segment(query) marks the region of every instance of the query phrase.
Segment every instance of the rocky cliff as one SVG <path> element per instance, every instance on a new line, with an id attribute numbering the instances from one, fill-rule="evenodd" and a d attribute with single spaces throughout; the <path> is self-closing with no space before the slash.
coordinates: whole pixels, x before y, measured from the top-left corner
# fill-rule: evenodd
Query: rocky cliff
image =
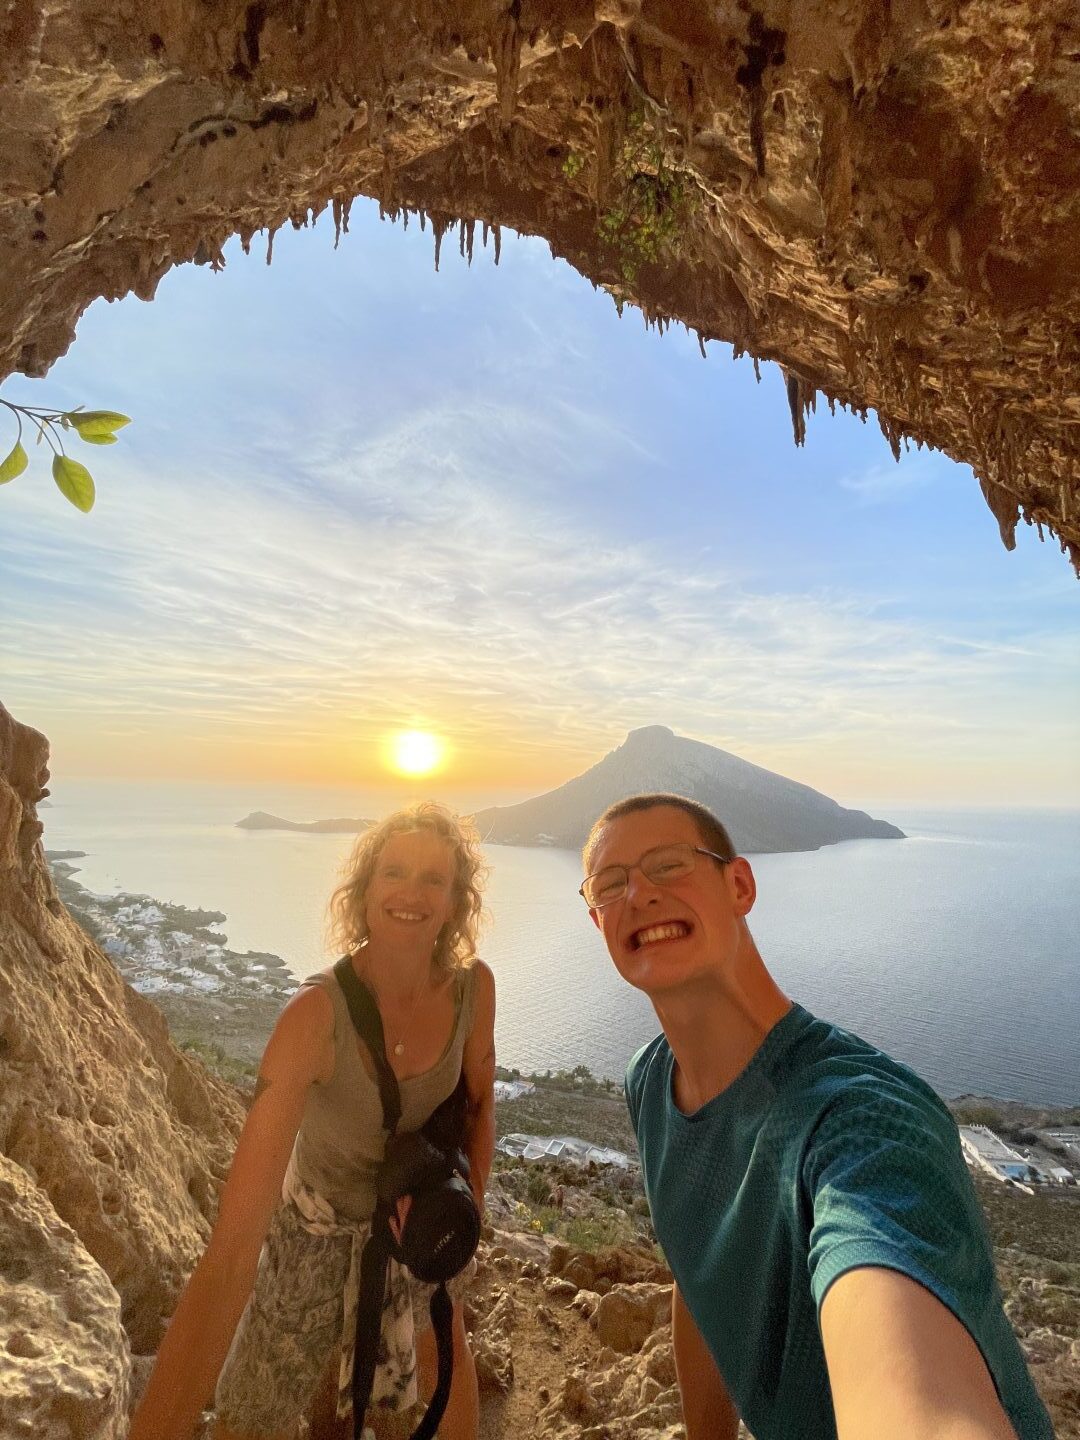
<path id="1" fill-rule="evenodd" d="M 273 232 L 330 213 L 336 239 L 356 195 L 375 197 L 388 216 L 431 224 L 436 252 L 449 229 L 465 254 L 502 225 L 548 238 L 553 251 L 661 329 L 673 320 L 783 367 L 797 442 L 817 396 L 875 415 L 895 452 L 910 437 L 971 463 L 1007 546 L 1021 517 L 1056 536 L 1080 566 L 1080 334 L 1076 322 L 1080 267 L 1080 22 L 1074 0 L 849 0 L 741 0 L 708 6 L 661 0 L 426 0 L 339 5 L 289 0 L 223 0 L 209 9 L 176 1 L 14 0 L 0 10 L 0 373 L 42 374 L 72 340 L 76 318 L 95 297 L 152 296 L 163 273 L 186 260 L 219 268 L 226 239 Z"/>
<path id="2" fill-rule="evenodd" d="M 0 706 L 0 1371 L 0 1434 L 77 1440 L 123 1434 L 131 1357 L 154 1352 L 181 1285 L 208 1236 L 218 1185 L 226 1172 L 243 1113 L 236 1093 L 171 1044 L 162 1015 L 123 982 L 113 965 L 70 917 L 55 895 L 44 861 L 35 806 L 46 793 L 48 748 L 44 736 L 18 723 Z"/>
<path id="3" fill-rule="evenodd" d="M 546 844 L 579 849 L 596 818 L 610 805 L 630 795 L 651 792 L 675 793 L 699 801 L 722 819 L 738 852 L 752 854 L 811 850 L 844 840 L 864 838 L 901 839 L 904 833 L 890 823 L 844 807 L 810 787 L 774 773 L 706 743 L 675 735 L 666 727 L 656 725 L 631 731 L 624 742 L 591 768 L 548 793 L 514 805 L 480 811 L 475 818 L 481 836 L 492 842 L 523 845 Z"/>

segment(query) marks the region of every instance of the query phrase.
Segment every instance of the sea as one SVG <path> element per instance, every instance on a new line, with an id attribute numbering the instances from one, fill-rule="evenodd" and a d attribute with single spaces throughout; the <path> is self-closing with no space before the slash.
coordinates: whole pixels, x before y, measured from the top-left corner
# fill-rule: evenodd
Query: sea
<path id="1" fill-rule="evenodd" d="M 759 948 L 782 988 L 815 1014 L 838 1022 L 907 1063 L 947 1097 L 970 1093 L 1056 1105 L 1080 1104 L 1080 810 L 902 809 L 872 810 L 905 830 L 905 841 L 851 841 L 804 853 L 751 857 L 760 892 L 749 922 Z M 385 814 L 385 799 L 312 787 L 207 786 L 94 780 L 58 783 L 42 811 L 47 849 L 86 851 L 77 879 L 96 893 L 133 892 L 184 905 L 221 911 L 230 949 L 275 952 L 299 979 L 333 961 L 325 940 L 326 904 L 353 842 L 349 835 L 240 830 L 235 823 L 256 808 L 294 820 Z M 480 951 L 497 976 L 496 1039 L 499 1063 L 533 1073 L 585 1064 L 598 1076 L 621 1079 L 627 1059 L 659 1029 L 649 1002 L 619 979 L 576 891 L 581 878 L 577 854 L 554 849 L 489 846 L 488 921 Z"/>

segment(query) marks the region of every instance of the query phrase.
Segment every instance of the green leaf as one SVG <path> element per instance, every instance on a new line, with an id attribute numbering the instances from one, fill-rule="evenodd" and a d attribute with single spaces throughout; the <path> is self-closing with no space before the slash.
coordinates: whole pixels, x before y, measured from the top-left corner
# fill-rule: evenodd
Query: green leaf
<path id="1" fill-rule="evenodd" d="M 96 437 L 107 435 L 111 436 L 113 432 L 130 423 L 130 418 L 117 412 L 103 411 L 76 412 L 67 412 L 71 423 L 83 440 L 92 440 Z"/>
<path id="2" fill-rule="evenodd" d="M 16 442 L 14 447 L 0 465 L 0 483 L 6 483 L 14 479 L 26 469 L 28 464 L 28 458 L 21 442 Z"/>
<path id="3" fill-rule="evenodd" d="M 93 434 L 80 432 L 80 438 L 87 443 L 98 445 L 109 445 L 117 443 L 117 436 L 111 433 L 105 434 Z"/>
<path id="4" fill-rule="evenodd" d="M 95 498 L 95 489 L 93 480 L 86 467 L 64 455 L 56 455 L 53 460 L 52 471 L 55 482 L 64 495 L 71 503 L 84 512 L 88 512 L 93 506 Z"/>

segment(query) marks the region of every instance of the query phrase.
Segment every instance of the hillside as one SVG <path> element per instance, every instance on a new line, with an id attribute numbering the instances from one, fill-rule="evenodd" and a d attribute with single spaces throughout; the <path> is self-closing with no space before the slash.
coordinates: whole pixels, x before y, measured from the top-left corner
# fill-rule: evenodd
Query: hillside
<path id="1" fill-rule="evenodd" d="M 582 845 L 594 820 L 609 805 L 629 795 L 653 791 L 674 792 L 703 803 L 723 820 L 738 851 L 751 854 L 812 850 L 844 840 L 869 838 L 902 839 L 903 832 L 889 823 L 843 807 L 811 787 L 779 775 L 708 744 L 679 736 L 663 725 L 631 730 L 623 744 L 581 775 L 540 796 L 512 806 L 487 808 L 474 817 L 481 834 L 489 842 L 527 846 L 542 845 L 576 849 Z"/>

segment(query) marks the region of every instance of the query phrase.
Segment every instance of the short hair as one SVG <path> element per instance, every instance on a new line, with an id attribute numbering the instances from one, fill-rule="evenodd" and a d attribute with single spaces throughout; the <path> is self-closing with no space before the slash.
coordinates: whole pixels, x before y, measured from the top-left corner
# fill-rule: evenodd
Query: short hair
<path id="1" fill-rule="evenodd" d="M 737 854 L 727 830 L 720 820 L 705 806 L 687 797 L 671 793 L 654 792 L 630 796 L 609 806 L 592 826 L 582 852 L 583 869 L 588 874 L 603 831 L 608 824 L 625 816 L 654 808 L 667 807 L 681 810 L 694 820 L 702 840 L 707 847 L 726 861 L 734 860 Z"/>
<path id="2" fill-rule="evenodd" d="M 480 840 L 471 820 L 459 817 L 443 806 L 432 802 L 422 802 L 394 812 L 360 834 L 343 871 L 345 877 L 330 899 L 329 936 L 333 950 L 351 952 L 368 938 L 364 909 L 367 890 L 384 846 L 396 834 L 427 831 L 448 843 L 454 862 L 453 890 L 455 899 L 450 916 L 439 935 L 433 959 L 436 967 L 447 973 L 471 967 L 477 959 L 476 947 L 479 928 L 483 918 L 482 887 L 488 871 L 480 849 Z"/>

